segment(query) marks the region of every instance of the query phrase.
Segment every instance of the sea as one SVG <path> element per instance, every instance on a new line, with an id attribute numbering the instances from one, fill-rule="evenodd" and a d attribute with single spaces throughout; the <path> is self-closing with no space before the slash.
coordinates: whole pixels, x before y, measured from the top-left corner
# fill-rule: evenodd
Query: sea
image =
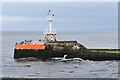
<path id="1" fill-rule="evenodd" d="M 26 40 L 36 40 L 43 39 L 44 34 L 40 31 L 35 32 L 33 31 L 10 31 L 3 31 L 5 32 L 1 32 L 2 36 L 2 37 L 0 40 L 0 41 L 2 44 L 2 46 L 0 46 L 1 51 L 0 54 L 1 58 L 0 65 L 1 76 L 3 77 L 26 78 L 118 78 L 119 65 L 119 61 L 114 60 L 108 61 L 93 61 L 89 60 L 77 61 L 68 61 L 64 62 L 58 61 L 41 61 L 23 62 L 16 62 L 14 59 L 14 53 L 15 43 L 18 42 Z M 118 34 L 115 32 L 57 32 L 57 36 L 56 34 L 57 40 L 77 40 L 77 41 L 85 46 L 90 49 L 117 49 L 118 47 Z"/>

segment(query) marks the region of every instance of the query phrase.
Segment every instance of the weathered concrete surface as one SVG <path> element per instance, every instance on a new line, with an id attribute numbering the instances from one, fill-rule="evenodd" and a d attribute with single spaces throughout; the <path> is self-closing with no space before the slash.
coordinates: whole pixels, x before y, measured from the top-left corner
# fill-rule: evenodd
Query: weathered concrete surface
<path id="1" fill-rule="evenodd" d="M 18 58 L 35 57 L 43 59 L 54 57 L 63 57 L 64 55 L 69 53 L 69 55 L 77 54 L 78 52 L 78 50 L 83 50 L 88 49 L 81 44 L 77 43 L 77 41 L 53 41 L 45 43 L 45 47 L 46 46 L 44 50 L 36 49 L 15 49 L 14 52 L 14 57 L 15 59 Z"/>
<path id="2" fill-rule="evenodd" d="M 67 58 L 72 58 L 77 57 L 81 58 L 85 60 L 96 60 L 98 61 L 101 60 L 99 61 L 104 60 L 120 60 L 119 55 L 120 57 L 120 54 L 111 53 L 101 52 L 100 53 L 96 52 L 90 52 L 86 50 L 82 50 L 72 51 L 67 52 L 69 51 L 64 51 L 50 50 L 27 50 L 15 49 L 15 53 L 14 57 L 15 59 L 19 58 L 23 58 L 32 57 L 39 58 L 43 60 L 44 60 L 54 57 L 63 57 L 66 53 L 67 55 L 66 59 Z"/>
<path id="3" fill-rule="evenodd" d="M 37 58 L 44 60 L 51 59 L 49 58 L 56 57 L 64 57 L 62 56 L 67 55 L 66 59 L 67 58 L 73 58 L 78 57 L 83 59 L 85 60 L 89 59 L 87 60 L 98 60 L 96 61 L 103 60 L 120 60 L 119 55 L 120 57 L 120 54 L 114 53 L 105 52 L 103 49 L 99 50 L 97 49 L 92 50 L 88 49 L 84 46 L 81 44 L 77 43 L 77 41 L 51 41 L 53 42 L 49 42 L 45 44 L 46 46 L 47 47 L 43 50 L 36 49 L 38 50 L 32 49 L 15 49 L 14 52 L 14 57 L 15 59 L 22 58 L 34 57 Z M 109 50 L 113 51 L 111 49 L 104 49 L 109 51 Z M 114 51 L 118 49 L 114 49 L 113 52 Z M 95 52 L 93 51 L 95 50 Z"/>
<path id="4" fill-rule="evenodd" d="M 89 50 L 82 50 L 84 51 L 80 51 L 81 57 L 82 59 L 95 60 L 99 61 L 106 60 L 120 60 L 119 56 L 120 58 L 120 54 L 115 53 L 103 52 L 92 52 Z M 99 49 L 98 48 L 98 50 L 99 50 Z"/>

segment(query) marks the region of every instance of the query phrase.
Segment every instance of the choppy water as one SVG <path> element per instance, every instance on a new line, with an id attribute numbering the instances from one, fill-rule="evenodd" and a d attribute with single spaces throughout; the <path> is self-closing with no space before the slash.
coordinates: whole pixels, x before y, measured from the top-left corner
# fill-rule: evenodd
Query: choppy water
<path id="1" fill-rule="evenodd" d="M 44 77 L 51 78 L 49 77 L 56 78 L 95 78 L 117 78 L 118 76 L 118 61 L 88 61 L 90 60 L 82 61 L 73 61 L 65 62 L 53 61 L 55 62 L 50 61 L 42 62 L 44 61 L 34 62 L 17 62 L 13 59 L 14 51 L 14 46 L 15 42 L 18 42 L 26 39 L 27 40 L 37 40 L 42 38 L 43 36 L 43 34 L 38 32 L 3 32 L 2 39 L 2 54 L 0 52 L 0 55 L 2 55 L 2 61 L 0 66 L 2 70 L 2 76 L 9 77 Z M 77 41 L 83 44 L 88 48 L 118 48 L 117 33 L 83 33 L 75 32 L 73 33 L 57 33 L 57 38 L 61 40 L 79 40 Z"/>

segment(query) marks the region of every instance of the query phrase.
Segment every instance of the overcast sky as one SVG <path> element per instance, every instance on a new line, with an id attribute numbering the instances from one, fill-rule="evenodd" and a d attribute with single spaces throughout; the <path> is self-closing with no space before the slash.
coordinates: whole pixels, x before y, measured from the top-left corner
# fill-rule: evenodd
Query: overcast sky
<path id="1" fill-rule="evenodd" d="M 54 28 L 58 31 L 71 31 L 90 32 L 117 32 L 118 28 L 118 7 L 117 2 L 33 2 L 29 3 L 23 2 L 20 3 L 16 2 L 4 2 L 2 6 L 2 15 L 3 31 L 44 31 L 48 26 L 48 22 L 46 19 L 48 10 L 50 9 L 55 16 L 54 19 L 52 26 Z"/>

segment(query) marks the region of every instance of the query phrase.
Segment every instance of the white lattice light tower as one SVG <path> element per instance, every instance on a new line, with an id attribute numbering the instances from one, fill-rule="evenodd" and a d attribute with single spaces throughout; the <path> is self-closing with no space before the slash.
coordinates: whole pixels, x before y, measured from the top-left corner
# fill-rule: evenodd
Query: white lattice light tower
<path id="1" fill-rule="evenodd" d="M 44 35 L 44 41 L 56 41 L 56 36 L 55 38 L 56 33 L 53 31 L 52 30 L 52 23 L 54 15 L 50 13 L 52 12 L 49 10 L 47 16 L 48 14 L 49 27 L 49 28 L 48 32 L 45 32 Z"/>

